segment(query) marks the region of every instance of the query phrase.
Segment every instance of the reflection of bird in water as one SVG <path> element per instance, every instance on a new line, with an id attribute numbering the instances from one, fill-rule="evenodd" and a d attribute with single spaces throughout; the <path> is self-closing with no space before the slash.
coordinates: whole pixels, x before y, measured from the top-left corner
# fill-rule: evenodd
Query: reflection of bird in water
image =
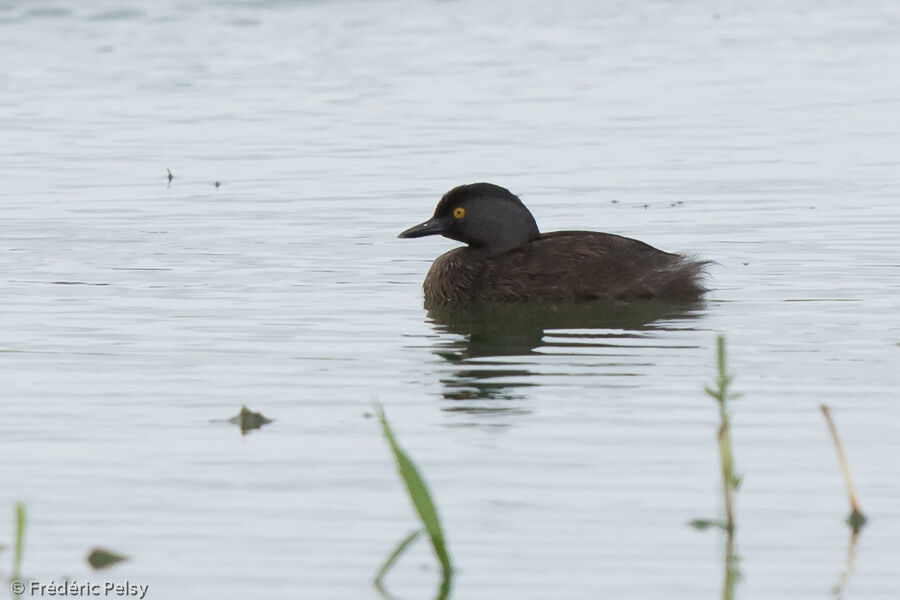
<path id="1" fill-rule="evenodd" d="M 591 303 L 527 304 L 480 303 L 462 306 L 454 305 L 429 306 L 428 315 L 437 332 L 459 335 L 456 339 L 443 341 L 432 351 L 455 366 L 452 377 L 443 379 L 445 398 L 456 400 L 491 399 L 512 399 L 522 396 L 516 391 L 536 384 L 533 366 L 536 360 L 526 358 L 544 355 L 583 357 L 592 350 L 614 363 L 607 365 L 617 371 L 628 370 L 629 364 L 621 364 L 622 357 L 634 351 L 634 338 L 645 337 L 650 331 L 664 331 L 670 322 L 698 318 L 703 305 L 699 302 L 675 304 L 658 301 L 639 301 L 627 303 L 611 301 Z M 510 357 L 527 357 L 519 362 Z"/>
<path id="2" fill-rule="evenodd" d="M 486 183 L 458 186 L 445 194 L 437 206 L 431 219 L 402 232 L 399 237 L 412 238 L 438 234 L 466 243 L 467 247 L 451 250 L 434 261 L 424 282 L 425 299 L 428 305 L 482 301 L 517 302 L 558 302 L 609 299 L 637 299 L 696 300 L 706 291 L 702 283 L 706 262 L 661 251 L 640 241 L 611 234 L 587 231 L 564 231 L 541 234 L 532 215 L 520 200 L 505 188 Z"/>

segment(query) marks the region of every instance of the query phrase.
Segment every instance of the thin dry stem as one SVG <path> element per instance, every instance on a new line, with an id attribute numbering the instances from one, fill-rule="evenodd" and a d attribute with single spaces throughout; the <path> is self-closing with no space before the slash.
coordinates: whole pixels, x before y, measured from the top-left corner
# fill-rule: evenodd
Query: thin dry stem
<path id="1" fill-rule="evenodd" d="M 851 509 L 851 513 L 848 519 L 852 528 L 858 530 L 864 522 L 865 518 L 860 508 L 853 485 L 850 472 L 834 422 L 831 416 L 829 407 L 825 404 L 821 404 L 820 409 L 825 419 L 831 435 L 843 475 Z"/>

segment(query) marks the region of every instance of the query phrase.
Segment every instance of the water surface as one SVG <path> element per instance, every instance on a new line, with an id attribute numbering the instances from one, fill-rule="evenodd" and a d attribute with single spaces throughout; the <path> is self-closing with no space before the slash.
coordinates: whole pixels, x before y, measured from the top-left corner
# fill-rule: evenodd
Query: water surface
<path id="1" fill-rule="evenodd" d="M 734 405 L 734 450 L 745 481 L 739 495 L 740 598 L 827 598 L 845 566 L 847 502 L 818 403 L 832 405 L 870 526 L 863 532 L 844 598 L 900 597 L 899 409 L 900 185 L 900 9 L 888 2 L 710 3 L 462 2 L 2 3 L 0 7 L 0 178 L 2 291 L 0 353 L 4 414 L 0 430 L 2 469 L 0 540 L 11 540 L 12 503 L 25 500 L 30 513 L 24 574 L 37 580 L 109 578 L 151 584 L 150 598 L 376 598 L 370 579 L 391 546 L 415 525 L 371 408 L 382 401 L 402 443 L 423 469 L 439 504 L 457 565 L 454 598 L 700 598 L 720 594 L 722 540 L 685 526 L 690 519 L 718 515 L 716 408 L 701 388 L 712 379 L 715 333 L 726 333 L 740 398 Z M 489 180 L 521 194 L 543 230 L 596 228 L 715 260 L 708 300 L 699 305 L 605 319 L 463 322 L 425 312 L 419 286 L 431 260 L 455 244 L 445 239 L 397 240 L 396 233 L 428 217 L 440 195 L 455 184 Z M 421 542 L 387 580 L 399 598 L 430 598 L 438 575 Z M 133 557 L 101 577 L 89 573 L 82 557 L 97 544 Z M 245 437 L 225 421 L 244 404 L 277 420 Z"/>

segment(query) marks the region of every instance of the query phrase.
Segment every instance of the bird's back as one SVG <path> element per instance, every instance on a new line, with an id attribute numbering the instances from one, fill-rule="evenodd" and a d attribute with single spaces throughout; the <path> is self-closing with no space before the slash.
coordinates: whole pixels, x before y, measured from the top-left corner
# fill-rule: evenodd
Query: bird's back
<path id="1" fill-rule="evenodd" d="M 661 251 L 637 240 L 611 234 L 583 231 L 561 231 L 541 235 L 539 239 L 512 250 L 492 256 L 482 250 L 467 247 L 454 249 L 439 257 L 433 264 L 424 283 L 425 299 L 428 304 L 481 301 L 514 302 L 530 301 L 547 302 L 582 301 L 609 299 L 648 299 L 685 300 L 696 299 L 706 291 L 702 283 L 705 262 Z"/>

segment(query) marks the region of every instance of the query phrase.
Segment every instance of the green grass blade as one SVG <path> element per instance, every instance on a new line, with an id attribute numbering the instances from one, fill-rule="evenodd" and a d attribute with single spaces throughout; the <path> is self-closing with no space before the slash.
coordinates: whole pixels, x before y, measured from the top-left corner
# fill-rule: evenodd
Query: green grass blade
<path id="1" fill-rule="evenodd" d="M 442 567 L 445 579 L 452 573 L 452 567 L 439 517 L 434 503 L 427 487 L 417 468 L 409 457 L 399 446 L 380 405 L 376 405 L 383 432 L 390 446 L 395 458 L 399 473 L 407 489 L 411 501 L 431 541 L 434 552 Z"/>
<path id="2" fill-rule="evenodd" d="M 13 572 L 13 579 L 20 579 L 20 572 L 23 555 L 25 529 L 26 523 L 26 511 L 24 503 L 17 503 L 15 510 L 16 531 L 15 542 Z"/>
<path id="3" fill-rule="evenodd" d="M 704 530 L 714 526 L 723 530 L 727 530 L 727 526 L 725 522 L 721 520 L 711 519 L 694 519 L 687 524 L 697 530 Z"/>
<path id="4" fill-rule="evenodd" d="M 406 550 L 421 534 L 423 530 L 419 529 L 414 531 L 400 542 L 378 571 L 374 580 L 375 584 L 380 587 L 385 574 L 391 569 L 393 565 Z"/>

